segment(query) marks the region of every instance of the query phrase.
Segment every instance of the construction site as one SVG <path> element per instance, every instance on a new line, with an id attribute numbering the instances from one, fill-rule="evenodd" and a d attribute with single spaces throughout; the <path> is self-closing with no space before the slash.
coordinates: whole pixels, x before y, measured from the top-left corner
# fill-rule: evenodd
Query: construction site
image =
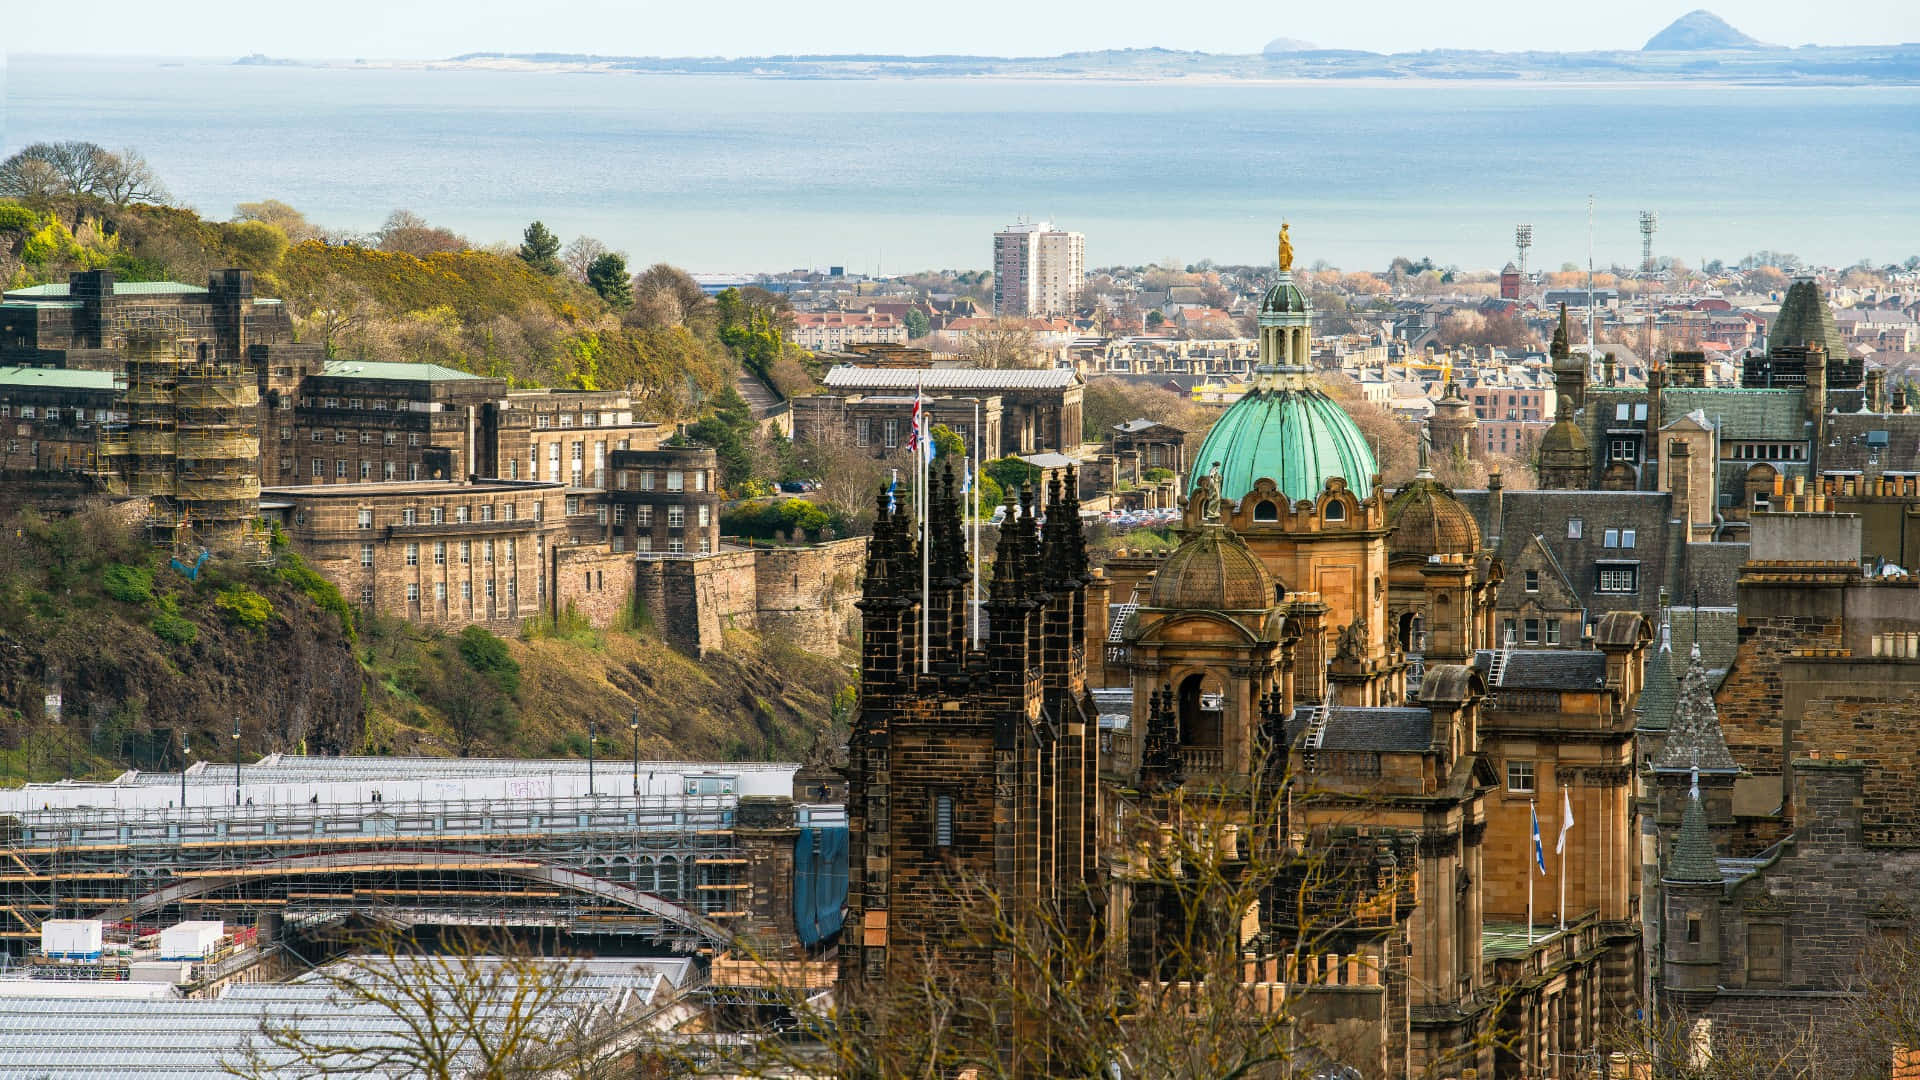
<path id="1" fill-rule="evenodd" d="M 146 527 L 151 541 L 187 553 L 201 550 L 238 556 L 265 557 L 267 536 L 259 522 L 259 391 L 252 371 L 236 359 L 222 358 L 212 341 L 189 336 L 183 318 L 163 310 L 128 315 L 124 333 L 124 367 L 116 375 L 116 396 L 125 403 L 126 423 L 104 431 L 100 437 L 102 462 L 132 496 L 147 497 Z"/>

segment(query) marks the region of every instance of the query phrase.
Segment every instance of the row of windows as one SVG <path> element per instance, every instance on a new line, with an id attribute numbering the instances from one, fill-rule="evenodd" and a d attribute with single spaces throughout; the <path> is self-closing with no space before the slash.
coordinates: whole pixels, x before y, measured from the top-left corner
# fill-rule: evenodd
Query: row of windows
<path id="1" fill-rule="evenodd" d="M 556 418 L 559 429 L 569 429 L 577 426 L 584 427 L 627 425 L 633 424 L 632 412 L 604 412 L 587 411 L 579 413 L 536 414 L 534 426 L 538 429 L 549 429 L 555 426 Z"/>
<path id="2" fill-rule="evenodd" d="M 471 564 L 475 553 L 475 541 L 463 540 L 451 545 L 446 541 L 434 541 L 431 546 L 431 557 L 434 565 L 447 565 L 450 549 L 457 555 L 459 564 Z M 418 542 L 408 542 L 404 548 L 404 558 L 406 566 L 419 566 L 423 546 Z M 479 541 L 480 561 L 491 564 L 495 561 L 496 541 L 490 538 Z M 507 538 L 502 541 L 505 562 L 512 563 L 517 561 L 517 538 Z M 375 544 L 363 543 L 360 549 L 360 565 L 370 567 L 374 564 Z M 544 556 L 544 538 L 538 540 L 539 554 Z"/>
<path id="3" fill-rule="evenodd" d="M 1637 543 L 1637 530 L 1629 528 L 1608 528 L 1603 531 L 1603 548 L 1635 548 Z M 1584 528 L 1584 520 L 1580 518 L 1568 518 L 1566 538 L 1575 540 L 1583 538 Z M 1536 591 L 1531 585 L 1527 591 Z"/>
<path id="4" fill-rule="evenodd" d="M 347 429 L 332 429 L 332 441 L 337 444 L 345 444 L 355 440 L 362 445 L 371 445 L 378 440 L 382 445 L 394 447 L 397 443 L 397 433 L 392 431 L 358 430 L 356 439 L 350 437 L 356 433 Z M 327 430 L 313 429 L 310 433 L 310 442 L 322 443 L 327 441 Z M 417 432 L 408 432 L 406 446 L 419 447 L 422 443 L 422 435 Z M 290 426 L 280 426 L 278 435 L 282 441 L 292 440 L 294 429 Z"/>
<path id="5" fill-rule="evenodd" d="M 1503 640 L 1510 647 L 1516 643 L 1531 645 L 1559 645 L 1562 639 L 1561 620 L 1530 618 L 1522 620 L 1509 618 L 1504 620 L 1503 631 Z"/>
<path id="6" fill-rule="evenodd" d="M 1745 443 L 1732 446 L 1732 457 L 1736 460 L 1769 461 L 1806 461 L 1807 446 L 1803 443 Z"/>
<path id="7" fill-rule="evenodd" d="M 473 583 L 469 581 L 459 582 L 459 597 L 471 613 L 474 596 Z M 408 583 L 405 588 L 406 601 L 410 604 L 418 604 L 423 596 L 419 583 Z M 432 588 L 432 599 L 444 604 L 449 598 L 448 584 L 444 582 L 435 582 Z M 504 592 L 510 608 L 517 604 L 517 580 L 506 579 Z M 486 579 L 484 583 L 484 598 L 490 607 L 499 595 L 494 579 Z M 373 588 L 365 585 L 361 592 L 362 604 L 370 606 L 373 602 Z"/>
<path id="8" fill-rule="evenodd" d="M 706 470 L 677 470 L 632 469 L 615 471 L 615 485 L 620 490 L 656 491 L 656 476 L 663 490 L 670 492 L 691 491 L 702 492 L 708 490 L 708 474 Z"/>
<path id="9" fill-rule="evenodd" d="M 455 524 L 474 522 L 511 521 L 517 520 L 517 503 L 507 502 L 502 504 L 485 503 L 474 506 L 465 503 L 452 508 L 451 522 Z M 448 507 L 434 505 L 427 510 L 427 524 L 437 525 L 448 524 Z M 420 512 L 417 508 L 410 507 L 401 509 L 399 525 L 409 526 L 421 524 Z M 373 529 L 375 521 L 373 509 L 363 508 L 357 511 L 356 523 L 359 529 Z M 543 521 L 543 504 L 535 500 L 532 504 L 532 520 Z"/>
<path id="10" fill-rule="evenodd" d="M 59 421 L 62 409 L 58 406 L 50 406 L 40 407 L 23 403 L 17 407 L 18 418 L 23 420 L 44 419 L 48 421 Z M 94 419 L 99 422 L 124 421 L 126 416 L 111 409 L 94 409 Z M 85 422 L 87 410 L 81 407 L 73 407 L 73 423 Z M 10 410 L 15 407 L 0 402 L 0 418 L 7 418 L 11 415 Z"/>
<path id="11" fill-rule="evenodd" d="M 665 520 L 667 527 L 676 529 L 685 527 L 687 519 L 687 507 L 676 504 L 666 507 Z M 641 504 L 634 509 L 634 522 L 637 527 L 650 528 L 654 522 L 653 506 Z M 702 528 L 710 527 L 712 520 L 712 506 L 702 504 L 695 507 L 697 525 Z M 626 522 L 626 506 L 616 505 L 611 508 L 611 524 L 622 527 Z M 595 508 L 596 522 L 601 525 L 609 524 L 609 508 L 603 504 Z"/>
<path id="12" fill-rule="evenodd" d="M 391 461 L 376 462 L 368 459 L 359 459 L 358 464 L 358 480 L 373 481 L 377 467 L 380 480 L 393 481 L 399 478 L 398 463 Z M 334 477 L 340 479 L 352 479 L 350 468 L 352 462 L 348 459 L 334 459 Z M 325 458 L 312 458 L 311 463 L 311 476 L 316 479 L 326 478 Z M 406 480 L 420 480 L 421 465 L 416 462 L 406 465 Z M 294 459 L 283 457 L 281 461 L 282 473 L 291 473 L 295 470 Z"/>
<path id="13" fill-rule="evenodd" d="M 654 552 L 653 537 L 643 534 L 636 537 L 633 552 L 645 554 Z M 666 540 L 665 553 L 682 554 L 687 552 L 686 541 L 678 536 Z M 710 536 L 700 535 L 697 540 L 695 551 L 701 554 L 711 553 L 712 545 Z M 611 550 L 616 553 L 626 552 L 625 536 L 616 535 L 611 542 Z"/>

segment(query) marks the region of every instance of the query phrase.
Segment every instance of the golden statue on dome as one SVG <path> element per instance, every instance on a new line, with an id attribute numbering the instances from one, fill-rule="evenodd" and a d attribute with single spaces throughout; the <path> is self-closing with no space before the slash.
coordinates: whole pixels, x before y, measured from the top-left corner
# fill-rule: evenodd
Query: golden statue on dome
<path id="1" fill-rule="evenodd" d="M 1289 236 L 1289 225 L 1284 221 L 1279 231 L 1278 248 L 1278 267 L 1280 271 L 1287 272 L 1291 270 L 1294 258 L 1294 252 Z"/>

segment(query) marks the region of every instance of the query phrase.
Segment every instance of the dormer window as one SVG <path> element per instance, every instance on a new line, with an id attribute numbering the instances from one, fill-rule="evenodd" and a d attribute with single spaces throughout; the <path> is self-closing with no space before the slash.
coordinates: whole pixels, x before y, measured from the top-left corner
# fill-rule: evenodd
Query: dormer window
<path id="1" fill-rule="evenodd" d="M 1335 500 L 1327 503 L 1324 512 L 1324 521 L 1342 521 L 1346 520 L 1345 506 L 1342 502 Z"/>
<path id="2" fill-rule="evenodd" d="M 1274 522 L 1278 520 L 1278 512 L 1276 504 L 1270 500 L 1262 500 L 1255 505 L 1253 512 L 1253 520 L 1260 522 Z"/>

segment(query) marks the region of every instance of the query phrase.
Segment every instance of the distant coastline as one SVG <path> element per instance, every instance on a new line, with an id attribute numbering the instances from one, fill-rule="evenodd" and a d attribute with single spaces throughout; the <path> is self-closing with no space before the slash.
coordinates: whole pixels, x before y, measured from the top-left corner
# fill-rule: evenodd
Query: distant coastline
<path id="1" fill-rule="evenodd" d="M 775 79 L 936 79 L 1269 84 L 1316 83 L 1407 85 L 1426 83 L 1481 85 L 1541 84 L 1578 85 L 1687 84 L 1790 86 L 1920 85 L 1920 43 L 1881 46 L 1762 48 L 1684 51 L 1625 51 L 1568 53 L 1447 50 L 1384 54 L 1337 50 L 1302 50 L 1262 54 L 1220 54 L 1154 49 L 1132 49 L 1032 57 L 850 55 L 846 56 L 688 57 L 642 57 L 541 53 L 471 53 L 444 59 L 326 62 L 314 66 L 587 74 L 706 75 Z"/>

